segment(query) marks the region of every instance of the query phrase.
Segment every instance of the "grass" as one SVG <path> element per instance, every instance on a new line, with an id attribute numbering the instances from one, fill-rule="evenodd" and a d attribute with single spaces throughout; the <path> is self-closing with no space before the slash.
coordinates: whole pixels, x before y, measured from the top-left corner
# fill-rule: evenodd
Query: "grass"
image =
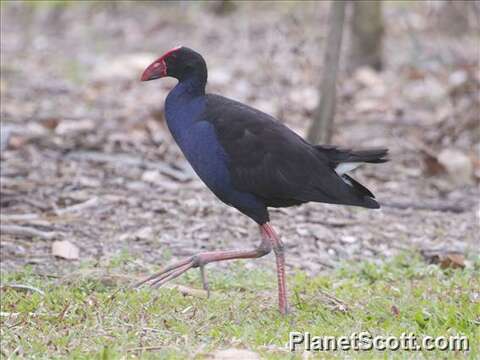
<path id="1" fill-rule="evenodd" d="M 44 294 L 4 287 L 1 294 L 1 321 L 2 357 L 96 359 L 144 358 L 149 359 L 182 359 L 188 357 L 204 359 L 217 349 L 240 348 L 255 351 L 264 359 L 294 359 L 303 357 L 301 351 L 290 353 L 285 347 L 290 331 L 309 332 L 313 335 L 349 336 L 352 332 L 368 331 L 372 335 L 398 335 L 412 332 L 418 336 L 448 336 L 456 334 L 466 335 L 470 341 L 470 351 L 466 353 L 434 351 L 414 352 L 401 352 L 361 351 L 311 353 L 322 358 L 409 358 L 416 356 L 423 358 L 479 358 L 480 293 L 479 260 L 464 270 L 441 269 L 434 265 L 427 265 L 412 254 L 405 254 L 378 266 L 368 262 L 346 265 L 326 275 L 311 277 L 299 272 L 289 278 L 289 294 L 293 312 L 285 318 L 276 312 L 276 286 L 274 274 L 265 271 L 246 270 L 241 263 L 232 264 L 227 271 L 209 271 L 213 294 L 209 300 L 183 295 L 176 290 L 123 290 L 125 286 L 112 275 L 129 271 L 125 255 L 111 263 L 107 269 L 92 272 L 85 266 L 83 276 L 75 275 L 66 280 L 48 279 L 27 271 L 20 273 L 3 275 L 3 283 L 27 284 L 43 290 Z M 191 287 L 198 287 L 198 274 L 191 270 L 180 281 Z"/>

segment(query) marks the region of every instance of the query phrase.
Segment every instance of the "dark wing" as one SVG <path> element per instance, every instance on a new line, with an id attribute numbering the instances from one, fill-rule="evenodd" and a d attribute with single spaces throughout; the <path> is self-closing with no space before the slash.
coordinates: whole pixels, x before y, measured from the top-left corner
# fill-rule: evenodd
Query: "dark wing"
<path id="1" fill-rule="evenodd" d="M 377 203 L 369 197 L 362 196 L 340 177 L 331 166 L 328 157 L 285 126 L 267 114 L 235 101 L 216 95 L 207 95 L 207 112 L 204 117 L 214 125 L 218 138 L 228 157 L 228 166 L 236 189 L 253 194 L 264 201 L 267 206 L 289 206 L 311 201 L 372 207 L 378 207 Z"/>

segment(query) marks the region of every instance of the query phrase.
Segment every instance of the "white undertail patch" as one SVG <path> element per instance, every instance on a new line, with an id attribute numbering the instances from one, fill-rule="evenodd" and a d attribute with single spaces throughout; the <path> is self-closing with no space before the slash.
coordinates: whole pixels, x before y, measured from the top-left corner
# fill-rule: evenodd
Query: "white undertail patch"
<path id="1" fill-rule="evenodd" d="M 336 173 L 340 176 L 356 168 L 362 164 L 359 162 L 354 163 L 352 162 L 344 162 L 346 163 L 341 163 L 334 169 Z"/>

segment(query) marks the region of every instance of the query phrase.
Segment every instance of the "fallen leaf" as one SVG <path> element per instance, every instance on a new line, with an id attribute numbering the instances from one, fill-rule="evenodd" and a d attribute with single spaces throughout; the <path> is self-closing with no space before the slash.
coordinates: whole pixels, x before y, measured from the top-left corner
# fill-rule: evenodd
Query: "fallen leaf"
<path id="1" fill-rule="evenodd" d="M 53 242 L 52 247 L 52 255 L 56 256 L 57 257 L 69 260 L 74 260 L 79 259 L 79 250 L 77 246 L 67 240 L 63 240 L 65 241 L 57 241 Z"/>
<path id="2" fill-rule="evenodd" d="M 440 267 L 443 269 L 448 268 L 464 268 L 465 266 L 465 259 L 463 254 L 459 254 L 451 253 L 453 254 L 448 254 L 442 259 L 440 263 Z"/>
<path id="3" fill-rule="evenodd" d="M 53 117 L 47 117 L 49 118 L 42 119 L 40 123 L 43 126 L 48 129 L 53 130 L 59 125 L 61 121 L 59 118 Z"/>
<path id="4" fill-rule="evenodd" d="M 422 152 L 425 168 L 425 172 L 429 175 L 437 175 L 443 173 L 447 171 L 444 165 L 441 164 L 436 157 L 424 152 L 423 154 Z"/>
<path id="5" fill-rule="evenodd" d="M 440 249 L 436 250 L 431 250 L 423 249 L 420 253 L 428 263 L 433 264 L 438 264 L 443 269 L 450 268 L 454 269 L 461 268 L 465 268 L 465 255 L 457 251 L 451 250 Z"/>

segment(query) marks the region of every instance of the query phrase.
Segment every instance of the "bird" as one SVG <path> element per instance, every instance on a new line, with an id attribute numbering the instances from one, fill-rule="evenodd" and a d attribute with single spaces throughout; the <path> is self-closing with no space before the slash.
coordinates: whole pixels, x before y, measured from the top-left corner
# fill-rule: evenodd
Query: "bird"
<path id="1" fill-rule="evenodd" d="M 285 273 L 285 252 L 283 242 L 271 225 L 268 208 L 289 207 L 311 202 L 356 206 L 372 209 L 380 208 L 372 193 L 346 173 L 364 163 L 382 163 L 387 161 L 388 148 L 375 148 L 356 150 L 329 145 L 312 145 L 272 116 L 240 102 L 219 95 L 206 93 L 206 87 L 208 74 L 206 61 L 199 53 L 185 46 L 178 46 L 165 53 L 146 68 L 141 76 L 141 81 L 149 81 L 166 77 L 173 77 L 179 81 L 165 99 L 165 119 L 172 136 L 198 176 L 211 191 L 224 203 L 235 208 L 258 224 L 260 231 L 260 243 L 255 249 L 201 252 L 172 264 L 136 284 L 137 287 L 147 283 L 156 288 L 194 268 L 199 268 L 204 289 L 210 291 L 204 268 L 209 263 L 237 259 L 251 259 L 263 257 L 273 250 L 276 262 L 278 289 L 278 307 L 281 314 L 289 313 Z"/>

